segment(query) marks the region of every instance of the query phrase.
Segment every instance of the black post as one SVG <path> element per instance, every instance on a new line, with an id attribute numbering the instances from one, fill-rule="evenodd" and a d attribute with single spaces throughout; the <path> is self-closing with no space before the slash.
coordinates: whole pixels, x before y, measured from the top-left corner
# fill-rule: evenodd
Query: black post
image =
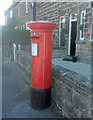
<path id="1" fill-rule="evenodd" d="M 93 0 L 91 3 L 90 1 L 91 9 L 91 40 L 93 40 Z"/>
<path id="2" fill-rule="evenodd" d="M 33 1 L 35 0 L 33 0 L 32 5 L 32 11 L 33 21 L 36 21 L 36 2 Z"/>
<path id="3" fill-rule="evenodd" d="M 93 0 L 92 2 L 92 16 L 91 14 L 92 18 L 92 26 L 91 24 L 92 30 L 91 38 L 93 41 Z"/>

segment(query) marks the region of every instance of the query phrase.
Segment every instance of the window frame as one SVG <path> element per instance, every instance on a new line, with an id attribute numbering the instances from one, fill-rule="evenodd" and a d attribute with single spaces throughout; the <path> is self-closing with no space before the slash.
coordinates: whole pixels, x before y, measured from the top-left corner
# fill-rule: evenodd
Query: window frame
<path id="1" fill-rule="evenodd" d="M 26 13 L 28 13 L 28 0 L 26 0 Z"/>
<path id="2" fill-rule="evenodd" d="M 18 7 L 18 17 L 20 17 L 20 7 Z"/>
<path id="3" fill-rule="evenodd" d="M 13 16 L 13 10 L 11 8 L 10 13 L 10 18 L 14 17 Z"/>
<path id="4" fill-rule="evenodd" d="M 61 36 L 60 38 L 61 34 L 61 28 L 66 28 L 61 26 L 62 25 L 66 23 L 66 16 L 64 15 L 65 16 L 60 16 L 59 21 L 59 48 L 60 46 Z M 64 19 L 65 19 L 65 21 L 61 20 Z"/>
<path id="5" fill-rule="evenodd" d="M 26 30 L 31 30 L 27 25 L 29 22 L 30 21 L 26 22 Z"/>
<path id="6" fill-rule="evenodd" d="M 66 17 L 64 16 L 60 16 L 60 24 L 63 24 L 61 25 L 65 24 L 66 20 Z M 64 28 L 66 27 L 61 27 Z"/>
<path id="7" fill-rule="evenodd" d="M 82 24 L 85 25 L 85 20 L 86 14 L 86 10 L 82 10 L 81 12 L 80 19 L 80 24 Z M 84 31 L 80 30 L 80 40 L 84 40 L 84 36 L 82 37 L 83 32 L 82 34 L 82 32 Z M 84 20 L 84 24 L 83 23 L 83 18 Z M 84 18 L 83 16 L 84 13 Z"/>
<path id="8" fill-rule="evenodd" d="M 8 18 L 6 14 L 5 19 L 5 23 L 7 23 L 7 20 Z"/>

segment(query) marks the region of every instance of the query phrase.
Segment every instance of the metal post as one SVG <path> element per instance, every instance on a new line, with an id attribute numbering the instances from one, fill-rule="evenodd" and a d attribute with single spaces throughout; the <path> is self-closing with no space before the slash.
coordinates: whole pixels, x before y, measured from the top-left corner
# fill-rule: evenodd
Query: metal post
<path id="1" fill-rule="evenodd" d="M 34 2 L 34 0 L 32 0 L 33 2 L 32 3 L 32 11 L 33 21 L 36 21 L 36 2 Z"/>
<path id="2" fill-rule="evenodd" d="M 18 50 L 21 50 L 21 45 L 19 43 L 18 48 Z"/>
<path id="3" fill-rule="evenodd" d="M 93 40 L 93 6 L 92 8 L 92 21 L 91 25 L 92 23 L 91 28 L 91 40 Z"/>
<path id="4" fill-rule="evenodd" d="M 60 48 L 61 38 L 61 18 L 60 16 L 59 25 L 59 46 Z"/>
<path id="5" fill-rule="evenodd" d="M 16 49 L 16 45 L 17 44 L 13 43 L 13 61 L 15 62 L 16 57 L 15 56 Z"/>

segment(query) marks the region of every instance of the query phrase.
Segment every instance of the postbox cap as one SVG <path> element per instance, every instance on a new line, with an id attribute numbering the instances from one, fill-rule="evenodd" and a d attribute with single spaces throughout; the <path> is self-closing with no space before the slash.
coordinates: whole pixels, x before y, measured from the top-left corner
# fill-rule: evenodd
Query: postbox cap
<path id="1" fill-rule="evenodd" d="M 28 27 L 31 29 L 39 29 L 40 28 L 51 29 L 55 28 L 57 25 L 58 24 L 48 21 L 31 21 L 29 22 L 28 23 Z"/>

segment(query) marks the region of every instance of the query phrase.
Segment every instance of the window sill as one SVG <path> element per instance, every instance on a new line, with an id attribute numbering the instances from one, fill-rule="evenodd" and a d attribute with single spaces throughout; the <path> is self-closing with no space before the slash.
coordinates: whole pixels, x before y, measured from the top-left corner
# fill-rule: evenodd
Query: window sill
<path id="1" fill-rule="evenodd" d="M 28 14 L 28 12 L 24 13 L 27 14 Z"/>
<path id="2" fill-rule="evenodd" d="M 93 42 L 93 40 L 89 40 L 88 42 Z"/>
<path id="3" fill-rule="evenodd" d="M 13 17 L 8 17 L 11 19 L 14 17 L 12 16 Z"/>

